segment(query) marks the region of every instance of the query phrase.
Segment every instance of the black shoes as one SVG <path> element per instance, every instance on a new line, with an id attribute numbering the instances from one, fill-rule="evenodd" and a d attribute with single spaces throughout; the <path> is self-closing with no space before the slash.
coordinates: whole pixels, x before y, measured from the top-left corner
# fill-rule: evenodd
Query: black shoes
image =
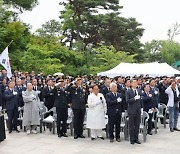
<path id="1" fill-rule="evenodd" d="M 14 130 L 15 132 L 20 133 L 20 131 L 18 130 Z M 9 134 L 13 133 L 12 132 L 12 130 L 9 130 Z"/>
<path id="2" fill-rule="evenodd" d="M 136 144 L 140 144 L 142 143 L 138 140 L 136 141 L 131 141 L 130 144 L 134 145 L 136 142 Z"/>
<path id="3" fill-rule="evenodd" d="M 134 145 L 135 143 L 134 142 L 130 142 L 130 144 Z"/>
<path id="4" fill-rule="evenodd" d="M 138 144 L 142 144 L 141 143 L 138 139 L 138 141 L 134 141 L 134 143 Z"/>
<path id="5" fill-rule="evenodd" d="M 60 137 L 69 137 L 65 134 L 67 133 L 59 133 L 58 136 L 58 137 L 62 138 Z"/>
<path id="6" fill-rule="evenodd" d="M 114 141 L 114 139 L 110 139 L 110 142 L 113 143 Z"/>
<path id="7" fill-rule="evenodd" d="M 151 131 L 149 134 L 148 132 L 148 135 L 152 135 Z"/>
<path id="8" fill-rule="evenodd" d="M 175 131 L 180 131 L 180 129 L 176 128 L 172 129 Z"/>
<path id="9" fill-rule="evenodd" d="M 20 131 L 19 130 L 15 130 L 15 132 L 20 133 Z"/>
<path id="10" fill-rule="evenodd" d="M 64 137 L 68 137 L 66 133 L 63 133 L 62 136 Z"/>
<path id="11" fill-rule="evenodd" d="M 74 139 L 78 139 L 78 136 L 74 136 Z"/>
<path id="12" fill-rule="evenodd" d="M 118 142 L 121 142 L 120 138 L 115 140 Z"/>
<path id="13" fill-rule="evenodd" d="M 77 137 L 81 138 L 85 138 L 85 136 L 81 135 Z"/>
<path id="14" fill-rule="evenodd" d="M 92 137 L 91 136 L 91 140 L 94 141 L 96 139 Z"/>
<path id="15" fill-rule="evenodd" d="M 175 131 L 171 128 L 170 127 L 170 132 L 174 132 Z"/>
<path id="16" fill-rule="evenodd" d="M 99 139 L 104 140 L 104 137 L 98 137 Z"/>

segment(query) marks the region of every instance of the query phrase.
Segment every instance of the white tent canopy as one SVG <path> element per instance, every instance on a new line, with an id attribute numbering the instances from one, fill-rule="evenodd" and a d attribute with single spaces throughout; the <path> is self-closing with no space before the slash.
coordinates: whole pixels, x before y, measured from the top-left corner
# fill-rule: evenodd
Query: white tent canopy
<path id="1" fill-rule="evenodd" d="M 145 63 L 141 64 L 135 63 L 121 63 L 112 69 L 105 72 L 98 73 L 98 75 L 111 77 L 122 76 L 126 76 L 143 75 L 141 74 L 145 75 L 147 74 L 152 77 L 161 76 L 174 76 L 176 74 L 180 74 L 180 71 L 177 70 L 172 67 L 166 63 L 162 63 L 155 62 L 151 63 Z"/>

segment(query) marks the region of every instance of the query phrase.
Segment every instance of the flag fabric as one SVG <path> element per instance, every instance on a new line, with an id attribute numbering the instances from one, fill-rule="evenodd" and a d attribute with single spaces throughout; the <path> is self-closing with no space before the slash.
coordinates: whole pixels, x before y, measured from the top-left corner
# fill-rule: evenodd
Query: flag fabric
<path id="1" fill-rule="evenodd" d="M 12 76 L 11 68 L 9 60 L 8 47 L 6 47 L 6 48 L 0 55 L 0 64 L 6 69 L 7 73 L 7 77 L 9 78 L 13 77 Z"/>

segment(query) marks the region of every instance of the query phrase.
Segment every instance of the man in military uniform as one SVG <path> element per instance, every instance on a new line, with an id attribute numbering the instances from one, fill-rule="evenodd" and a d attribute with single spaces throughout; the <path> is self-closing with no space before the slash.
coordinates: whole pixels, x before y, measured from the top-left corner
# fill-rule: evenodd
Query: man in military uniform
<path id="1" fill-rule="evenodd" d="M 69 87 L 70 97 L 70 101 L 72 105 L 72 108 L 74 116 L 73 122 L 74 128 L 74 139 L 77 139 L 78 137 L 82 138 L 86 138 L 83 135 L 83 124 L 86 110 L 87 96 L 86 90 L 82 87 L 82 82 L 81 78 L 76 78 L 75 83 L 75 85 L 71 85 L 73 86 Z"/>
<path id="2" fill-rule="evenodd" d="M 57 81 L 57 87 L 55 91 L 55 98 L 54 107 L 56 107 L 57 117 L 57 131 L 58 137 L 63 137 L 61 136 L 68 137 L 66 134 L 67 130 L 67 126 L 68 110 L 69 94 L 70 93 L 66 90 L 65 85 L 65 83 L 63 79 L 58 78 Z"/>

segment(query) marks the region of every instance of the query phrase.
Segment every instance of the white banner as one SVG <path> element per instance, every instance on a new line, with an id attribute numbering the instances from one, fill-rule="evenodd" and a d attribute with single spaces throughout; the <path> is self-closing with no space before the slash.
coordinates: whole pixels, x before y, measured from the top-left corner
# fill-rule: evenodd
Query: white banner
<path id="1" fill-rule="evenodd" d="M 1 53 L 0 58 L 0 63 L 7 71 L 7 77 L 9 78 L 13 77 L 12 76 L 11 68 L 9 60 L 8 47 L 6 47 L 6 49 Z"/>

